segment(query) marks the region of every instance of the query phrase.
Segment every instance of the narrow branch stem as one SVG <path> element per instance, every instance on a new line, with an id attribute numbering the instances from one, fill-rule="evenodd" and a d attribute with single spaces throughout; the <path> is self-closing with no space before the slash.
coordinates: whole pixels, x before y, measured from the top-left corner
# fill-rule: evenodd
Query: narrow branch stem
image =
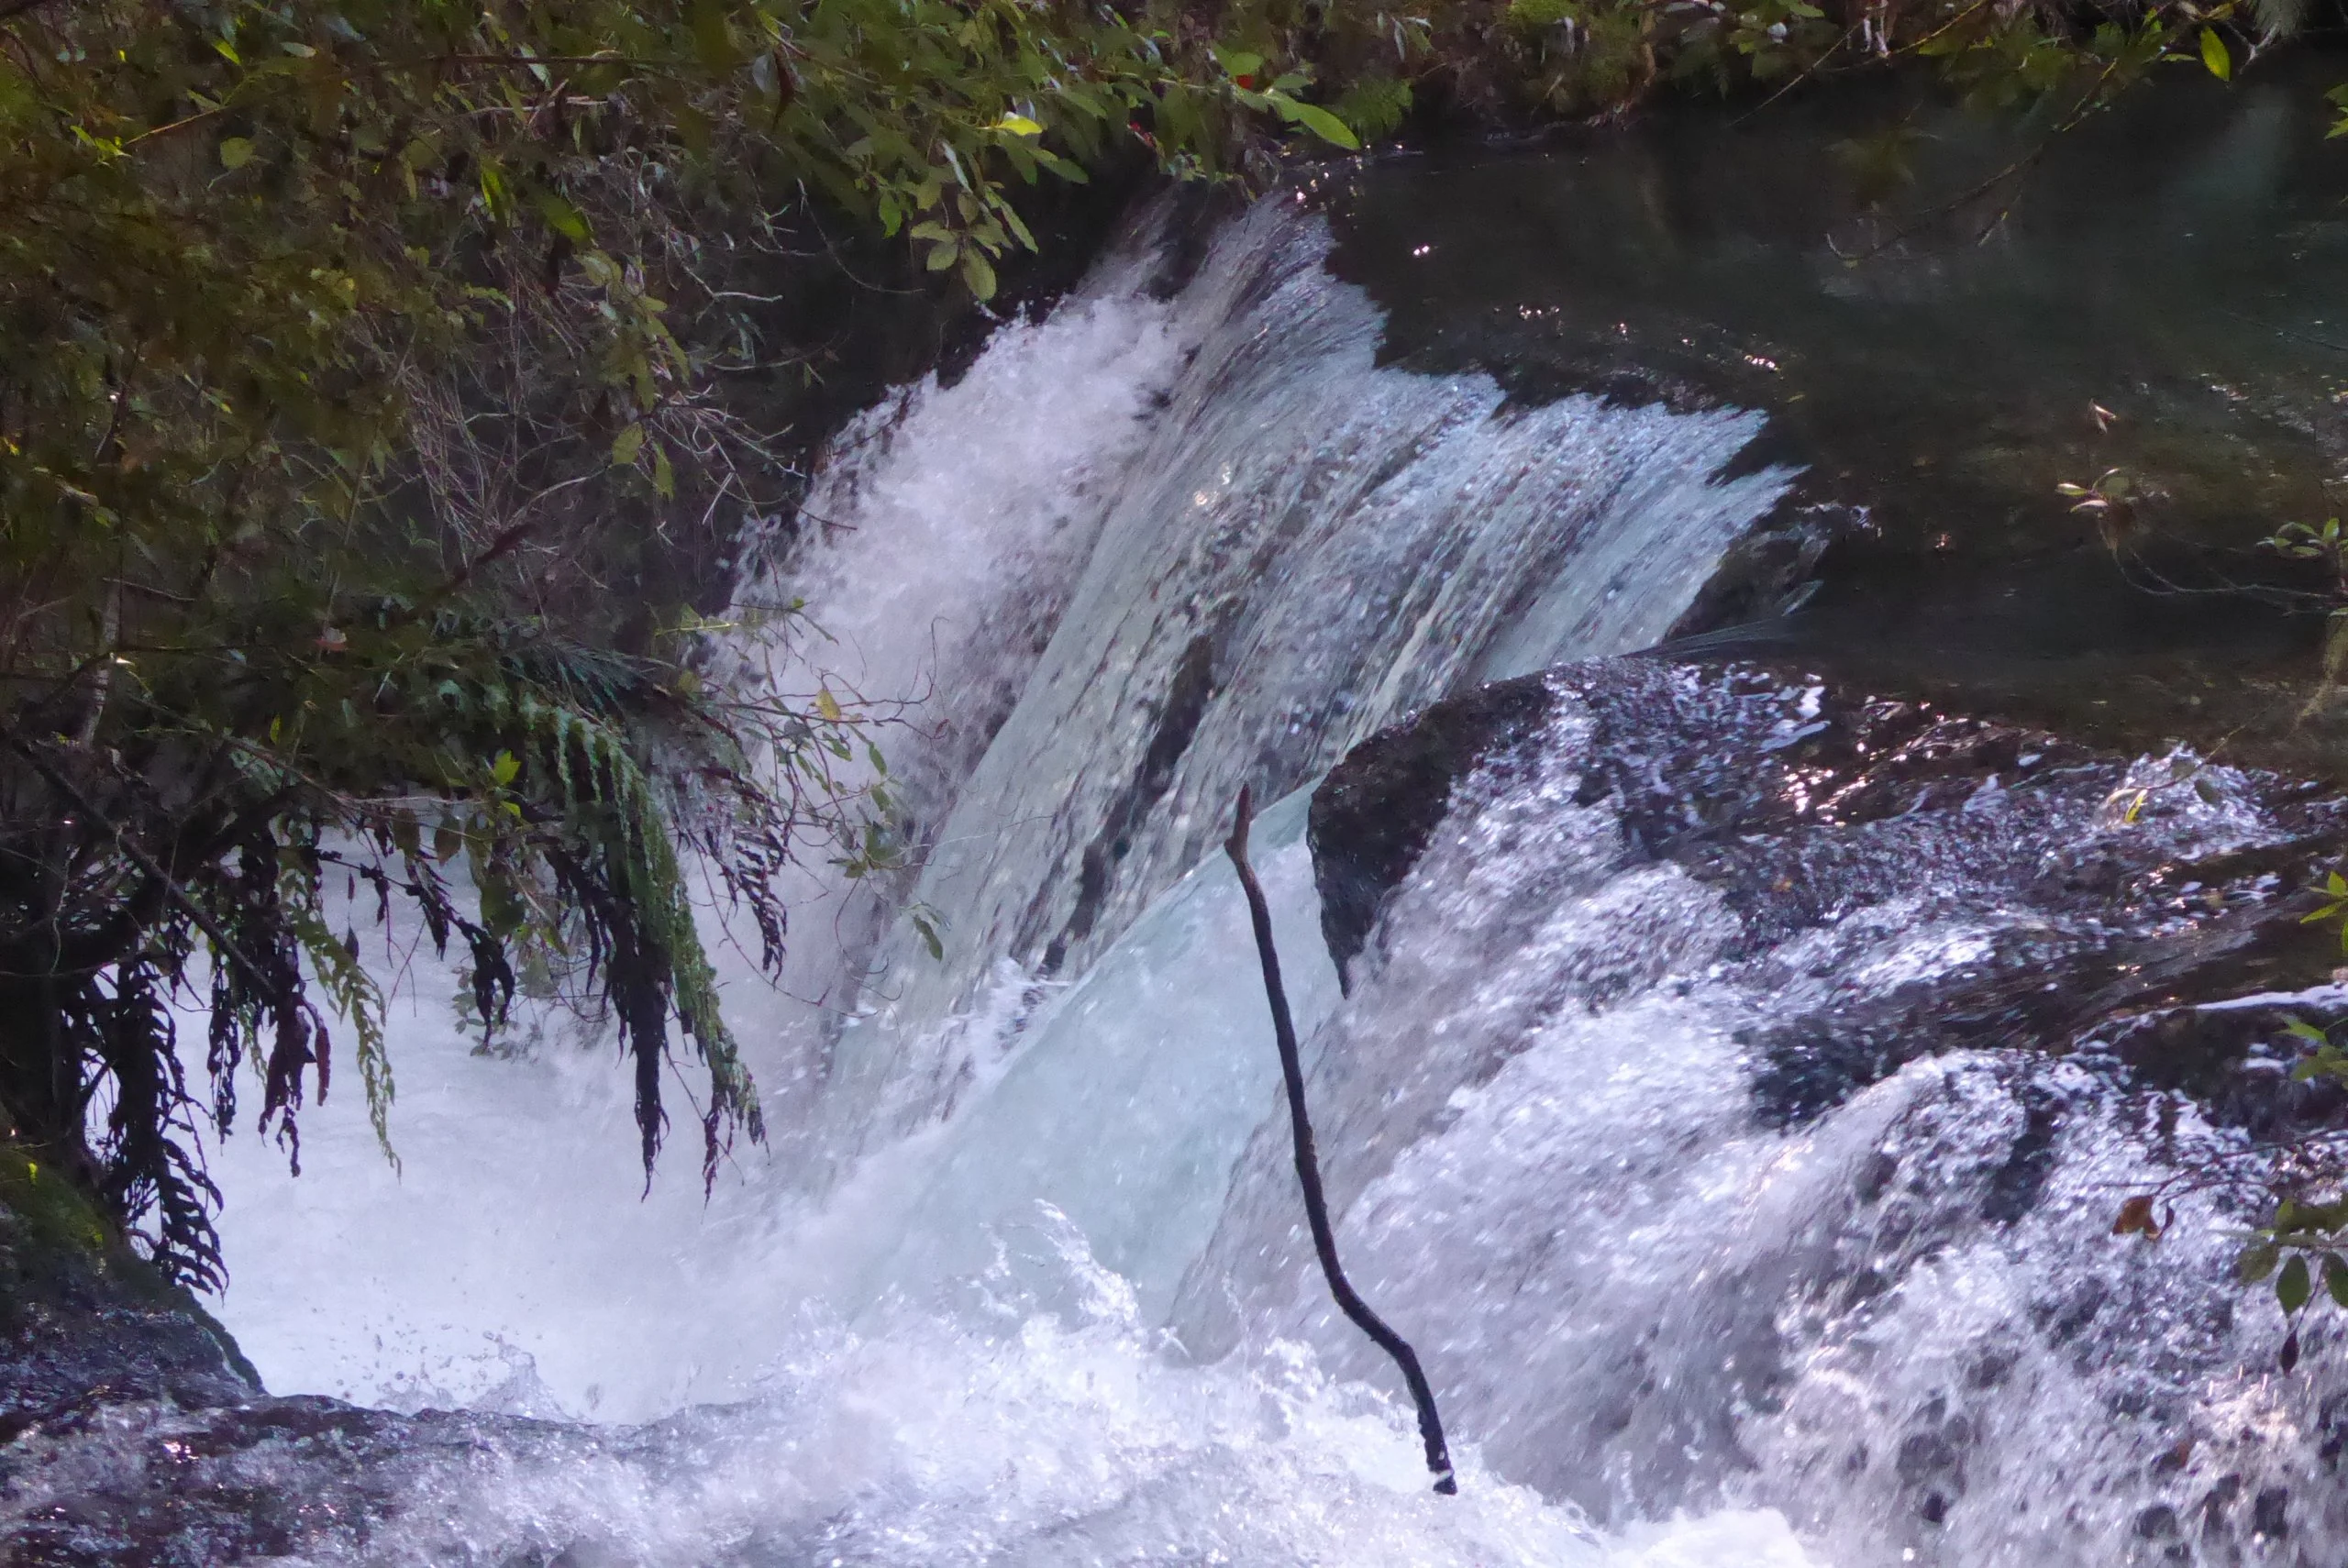
<path id="1" fill-rule="evenodd" d="M 1247 858 L 1251 793 L 1244 785 L 1237 799 L 1235 827 L 1225 845 L 1247 900 L 1272 1016 L 1290 1115 L 1296 1165 L 1316 1253 L 1333 1297 L 1347 1318 L 1397 1363 L 1414 1401 L 1428 1468 L 1438 1494 L 1456 1495 L 1457 1486 L 1432 1389 L 1411 1346 L 1368 1305 L 1352 1286 L 1341 1265 L 1318 1168 L 1313 1134 L 1309 1119 L 1298 1043 L 1279 970 L 1267 900 Z"/>
<path id="2" fill-rule="evenodd" d="M 109 833 L 127 856 L 203 931 L 225 958 L 243 972 L 248 981 L 264 991 L 271 983 L 256 965 L 247 958 L 218 923 L 195 900 L 184 887 L 121 829 L 108 819 L 74 783 L 29 745 L 11 734 L 6 743 L 96 825 Z"/>

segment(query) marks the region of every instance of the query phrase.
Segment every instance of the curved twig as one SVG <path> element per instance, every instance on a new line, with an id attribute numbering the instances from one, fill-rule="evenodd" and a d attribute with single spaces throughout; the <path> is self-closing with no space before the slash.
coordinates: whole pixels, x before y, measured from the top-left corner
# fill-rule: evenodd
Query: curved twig
<path id="1" fill-rule="evenodd" d="M 1369 1307 L 1348 1281 L 1340 1263 L 1318 1169 L 1313 1135 L 1307 1110 L 1298 1043 L 1280 975 L 1267 900 L 1247 857 L 1251 791 L 1243 785 L 1237 799 L 1235 827 L 1224 846 L 1236 870 L 1248 904 L 1274 1025 L 1290 1114 L 1296 1165 L 1317 1255 L 1335 1300 L 1347 1318 L 1398 1364 L 1414 1401 L 1427 1463 L 1437 1494 L 1455 1495 L 1458 1489 L 1432 1390 L 1412 1348 Z"/>

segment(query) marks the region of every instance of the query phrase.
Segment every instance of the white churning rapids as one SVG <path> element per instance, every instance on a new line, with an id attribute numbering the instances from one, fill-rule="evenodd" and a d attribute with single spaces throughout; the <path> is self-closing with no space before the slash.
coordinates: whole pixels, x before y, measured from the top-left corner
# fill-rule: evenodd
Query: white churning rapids
<path id="1" fill-rule="evenodd" d="M 604 1043 L 557 1025 L 512 1060 L 472 1055 L 440 966 L 412 962 L 394 1032 L 396 1177 L 354 1105 L 307 1117 L 302 1179 L 249 1136 L 218 1151 L 233 1282 L 222 1312 L 273 1389 L 610 1422 L 604 1437 L 442 1472 L 418 1461 L 415 1507 L 376 1545 L 383 1561 L 570 1551 L 572 1562 L 1839 1564 L 2125 1562 L 2172 1540 L 2132 1487 L 2171 1419 L 2204 1433 L 2187 1480 L 2318 1412 L 2221 1367 L 2273 1323 L 2149 1276 L 2218 1265 L 2190 1251 L 2082 1259 L 2077 1239 L 2141 1154 L 2127 1108 L 2077 1066 L 2021 1071 L 1984 1054 L 1911 1060 L 1805 1121 L 1756 1121 L 1746 1071 L 1750 1031 L 1838 997 L 1929 982 L 2021 928 L 1989 872 L 1895 844 L 1878 857 L 1911 882 L 1799 933 L 1758 933 L 1717 886 L 1627 851 L 1622 811 L 1581 788 L 1588 735 L 1562 700 L 1528 772 L 1479 774 L 1394 899 L 1349 998 L 1324 951 L 1303 825 L 1308 786 L 1361 739 L 1433 701 L 1504 676 L 1634 652 L 1663 636 L 1790 476 L 1730 469 L 1761 423 L 1747 413 L 1510 401 L 1492 380 L 1380 366 L 1379 311 L 1326 270 L 1321 221 L 1282 199 L 1226 225 L 1182 280 L 1146 232 L 1042 321 L 1006 324 L 958 381 L 907 388 L 835 443 L 796 545 L 742 590 L 746 603 L 800 596 L 827 635 L 760 653 L 780 687 L 908 704 L 891 757 L 914 812 L 918 871 L 867 890 L 809 876 L 784 997 L 733 965 L 727 995 L 778 1122 L 771 1149 L 738 1149 L 706 1205 L 687 1157 L 642 1189 L 622 1074 Z M 1313 1066 L 1345 1242 L 1365 1289 L 1426 1353 L 1466 1459 L 1462 1498 L 1430 1498 L 1389 1372 L 1329 1318 L 1284 1183 L 1272 1049 L 1242 906 L 1216 849 L 1241 782 L 1270 801 L 1257 845 Z M 2232 796 L 2144 825 L 2185 846 L 2257 842 L 2257 811 Z M 2032 1168 L 2033 1208 L 1979 1218 L 2048 1096 L 2070 1109 Z M 2010 821 L 2014 862 L 2119 830 L 2088 805 Z M 2166 1363 L 2081 1295 L 2092 1286 L 2201 1348 Z M 898 918 L 915 900 L 945 932 L 942 962 Z M 2046 1337 L 2067 1310 L 2094 1365 Z M 1989 795 L 1961 833 L 2005 823 Z"/>

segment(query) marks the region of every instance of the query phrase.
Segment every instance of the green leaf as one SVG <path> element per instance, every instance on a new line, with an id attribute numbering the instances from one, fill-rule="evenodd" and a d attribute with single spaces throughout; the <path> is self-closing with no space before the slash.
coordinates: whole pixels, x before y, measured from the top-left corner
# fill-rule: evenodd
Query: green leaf
<path id="1" fill-rule="evenodd" d="M 2326 1290 L 2336 1306 L 2348 1309 L 2348 1262 L 2337 1253 L 2326 1253 L 2323 1259 L 2322 1276 Z"/>
<path id="2" fill-rule="evenodd" d="M 2276 1283 L 2276 1295 L 2285 1313 L 2295 1313 L 2306 1305 L 2311 1295 L 2310 1272 L 2304 1255 L 2294 1254 L 2283 1266 Z"/>
<path id="3" fill-rule="evenodd" d="M 615 440 L 611 449 L 611 462 L 617 467 L 631 467 L 637 460 L 645 442 L 646 433 L 641 423 L 632 423 L 621 431 Z"/>
<path id="4" fill-rule="evenodd" d="M 2205 27 L 2200 30 L 2199 46 L 2200 58 L 2209 72 L 2222 82 L 2230 80 L 2232 72 L 2232 61 L 2228 49 L 2214 28 Z"/>
<path id="5" fill-rule="evenodd" d="M 1349 150 L 1359 150 L 1360 143 L 1351 129 L 1327 110 L 1281 95 L 1273 97 L 1273 104 L 1285 118 L 1304 127 L 1329 143 Z"/>
<path id="6" fill-rule="evenodd" d="M 254 155 L 255 146 L 250 138 L 239 137 L 223 138 L 218 147 L 218 158 L 223 167 L 230 171 L 240 169 L 249 162 Z"/>
<path id="7" fill-rule="evenodd" d="M 2297 1017 L 2291 1017 L 2286 1024 L 2286 1032 L 2319 1044 L 2327 1043 L 2328 1038 L 2325 1032 Z"/>
<path id="8" fill-rule="evenodd" d="M 510 751 L 501 750 L 493 763 L 491 772 L 494 782 L 501 787 L 510 785 L 520 772 L 520 763 Z"/>
<path id="9" fill-rule="evenodd" d="M 652 447 L 654 468 L 653 489 L 663 499 L 673 499 L 676 488 L 674 472 L 664 447 L 655 443 Z"/>
<path id="10" fill-rule="evenodd" d="M 2264 1279 L 2273 1272 L 2279 1259 L 2278 1250 L 2270 1243 L 2259 1243 L 2246 1249 L 2237 1261 L 2236 1270 L 2238 1278 L 2244 1284 L 2254 1284 Z"/>
<path id="11" fill-rule="evenodd" d="M 583 215 L 571 203 L 554 192 L 542 190 L 536 194 L 535 204 L 550 227 L 576 243 L 589 243 L 592 232 Z"/>
<path id="12" fill-rule="evenodd" d="M 1002 118 L 997 121 L 991 128 L 1016 136 L 1026 138 L 1040 137 L 1044 132 L 1044 127 L 1037 121 L 1025 116 L 1017 114 L 1006 114 Z"/>
<path id="13" fill-rule="evenodd" d="M 997 279 L 991 263 L 981 252 L 974 248 L 966 250 L 961 257 L 962 274 L 973 295 L 980 301 L 991 300 L 997 289 Z"/>

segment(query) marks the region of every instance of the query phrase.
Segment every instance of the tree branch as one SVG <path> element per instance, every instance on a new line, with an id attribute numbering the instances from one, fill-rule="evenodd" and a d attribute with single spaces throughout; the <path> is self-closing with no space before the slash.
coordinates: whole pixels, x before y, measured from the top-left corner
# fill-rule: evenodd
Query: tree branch
<path id="1" fill-rule="evenodd" d="M 102 812 L 76 785 L 17 737 L 9 734 L 5 742 L 93 822 L 108 832 L 128 857 L 198 926 L 224 956 L 244 973 L 247 979 L 264 994 L 271 989 L 271 983 L 256 965 L 246 957 L 226 933 L 166 869 Z"/>
<path id="2" fill-rule="evenodd" d="M 1224 845 L 1237 873 L 1247 901 L 1272 1016 L 1290 1114 L 1295 1162 L 1316 1252 L 1332 1295 L 1346 1316 L 1398 1364 L 1414 1401 L 1428 1468 L 1438 1494 L 1456 1495 L 1457 1486 L 1432 1389 L 1411 1346 L 1365 1302 L 1345 1275 L 1337 1253 L 1318 1168 L 1313 1135 L 1307 1110 L 1297 1040 L 1279 967 L 1268 903 L 1247 857 L 1250 818 L 1250 791 L 1243 785 L 1237 799 L 1235 827 Z"/>

